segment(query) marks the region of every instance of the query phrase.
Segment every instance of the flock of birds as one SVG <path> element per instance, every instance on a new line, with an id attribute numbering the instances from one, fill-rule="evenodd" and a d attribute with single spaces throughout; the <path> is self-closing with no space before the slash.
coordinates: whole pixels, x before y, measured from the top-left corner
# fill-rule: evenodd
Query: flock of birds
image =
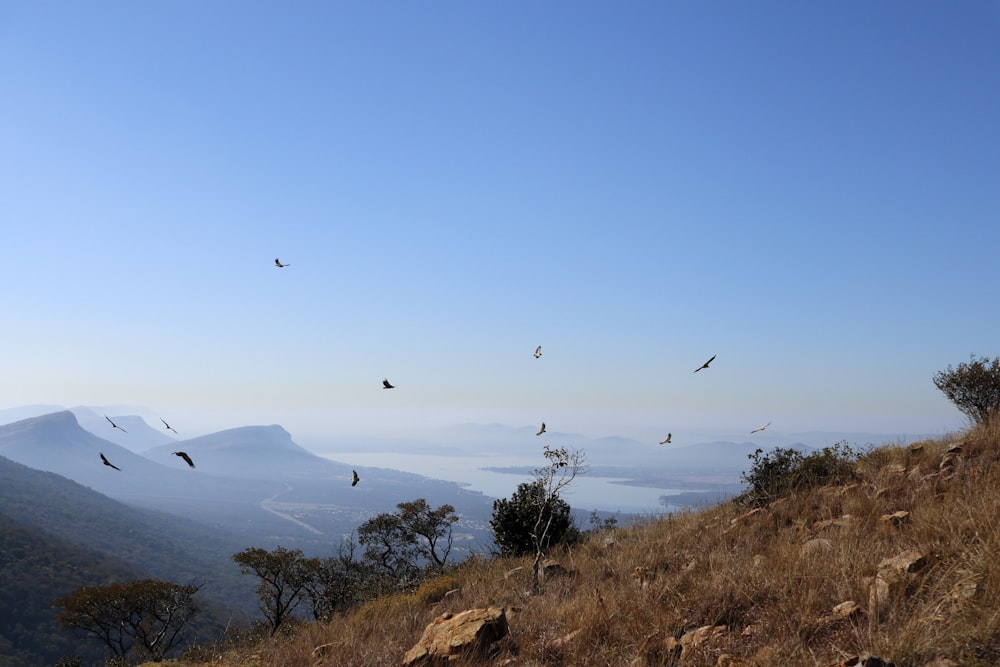
<path id="1" fill-rule="evenodd" d="M 189 455 L 183 451 L 174 451 L 173 454 L 183 459 L 190 468 L 195 468 L 195 464 Z M 717 355 L 713 355 L 693 372 L 695 373 L 710 368 L 710 364 L 716 359 Z M 101 452 L 100 457 L 104 465 L 120 471 L 121 469 L 111 463 Z M 118 425 L 106 414 L 105 417 L 112 427 L 126 433 L 128 432 Z M 356 486 L 360 480 L 358 473 L 353 469 L 351 487 Z M 761 432 L 771 425 L 771 421 L 752 430 L 750 434 Z M 382 381 L 383 389 L 392 389 L 397 388 L 386 378 Z M 285 268 L 292 265 L 281 262 L 279 258 L 274 258 L 276 268 Z M 535 350 L 533 355 L 536 360 L 542 356 L 542 346 L 538 345 Z M 659 444 L 663 445 L 672 443 L 672 433 L 668 433 L 666 437 Z M 546 425 L 543 421 L 535 436 L 540 436 L 546 432 Z M 161 420 L 167 430 L 177 433 L 162 417 Z"/>

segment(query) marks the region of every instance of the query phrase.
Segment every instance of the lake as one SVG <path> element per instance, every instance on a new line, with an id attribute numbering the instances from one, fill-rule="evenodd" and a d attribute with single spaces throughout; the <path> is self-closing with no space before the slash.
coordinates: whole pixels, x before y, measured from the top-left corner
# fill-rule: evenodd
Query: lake
<path id="1" fill-rule="evenodd" d="M 528 475 L 495 472 L 481 469 L 485 467 L 539 466 L 538 458 L 531 460 L 503 455 L 449 456 L 397 453 L 350 452 L 337 451 L 336 460 L 358 466 L 391 468 L 443 480 L 456 482 L 471 490 L 478 491 L 492 498 L 510 498 L 519 484 L 531 480 Z M 680 510 L 683 506 L 666 506 L 660 503 L 660 496 L 688 492 L 692 489 L 638 487 L 615 483 L 623 478 L 597 477 L 587 473 L 577 477 L 562 495 L 574 510 L 590 511 L 594 510 L 653 516 Z"/>

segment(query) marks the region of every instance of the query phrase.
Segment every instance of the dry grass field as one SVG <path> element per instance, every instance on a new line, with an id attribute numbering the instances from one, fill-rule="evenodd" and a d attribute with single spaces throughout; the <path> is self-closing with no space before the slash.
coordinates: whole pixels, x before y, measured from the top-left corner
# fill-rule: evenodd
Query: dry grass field
<path id="1" fill-rule="evenodd" d="M 238 645 L 199 648 L 175 664 L 203 667 L 398 666 L 429 623 L 444 613 L 491 606 L 506 609 L 510 634 L 493 644 L 489 657 L 448 663 L 533 666 L 651 666 L 672 665 L 744 667 L 866 665 L 987 667 L 1000 664 L 1000 430 L 996 421 L 953 436 L 906 447 L 886 446 L 858 455 L 849 479 L 826 485 L 807 485 L 770 502 L 743 506 L 730 502 L 637 525 L 598 531 L 576 547 L 550 554 L 565 571 L 546 578 L 537 592 L 530 585 L 531 559 L 471 560 L 411 593 L 378 599 L 328 623 L 302 625 L 283 635 Z"/>

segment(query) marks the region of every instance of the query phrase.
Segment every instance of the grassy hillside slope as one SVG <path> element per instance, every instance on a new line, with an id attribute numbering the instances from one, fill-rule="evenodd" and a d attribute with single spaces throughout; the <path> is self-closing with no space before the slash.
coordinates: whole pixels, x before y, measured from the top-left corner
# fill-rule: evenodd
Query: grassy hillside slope
<path id="1" fill-rule="evenodd" d="M 498 642 L 489 664 L 534 666 L 551 665 L 672 665 L 750 667 L 860 664 L 857 656 L 876 655 L 897 666 L 984 667 L 1000 663 L 1000 424 L 993 424 L 951 437 L 906 447 L 881 447 L 857 457 L 847 482 L 805 485 L 758 507 L 727 503 L 638 525 L 599 532 L 572 549 L 553 554 L 571 574 L 549 578 L 539 591 L 531 591 L 529 559 L 472 560 L 410 594 L 378 599 L 330 623 L 305 625 L 285 635 L 237 648 L 205 647 L 182 664 L 227 667 L 258 665 L 285 667 L 398 665 L 429 623 L 443 613 L 493 605 L 508 608 L 510 634 Z"/>

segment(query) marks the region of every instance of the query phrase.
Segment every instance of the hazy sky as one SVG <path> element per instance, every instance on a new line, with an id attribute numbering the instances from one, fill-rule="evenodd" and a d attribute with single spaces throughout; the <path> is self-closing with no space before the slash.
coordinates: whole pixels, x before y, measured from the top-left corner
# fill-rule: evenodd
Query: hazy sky
<path id="1" fill-rule="evenodd" d="M 549 423 L 549 430 L 662 437 L 667 430 L 771 425 L 776 430 L 944 431 L 963 421 L 930 381 L 934 372 L 977 355 L 1000 355 L 1000 2 L 986 2 L 304 2 L 52 2 L 0 1 L 0 282 L 0 408 L 35 403 L 148 406 L 180 429 L 188 419 L 199 430 L 278 422 L 295 434 L 331 432 L 387 434 L 425 422 Z M 716 353 L 709 371 L 692 371 Z"/>

